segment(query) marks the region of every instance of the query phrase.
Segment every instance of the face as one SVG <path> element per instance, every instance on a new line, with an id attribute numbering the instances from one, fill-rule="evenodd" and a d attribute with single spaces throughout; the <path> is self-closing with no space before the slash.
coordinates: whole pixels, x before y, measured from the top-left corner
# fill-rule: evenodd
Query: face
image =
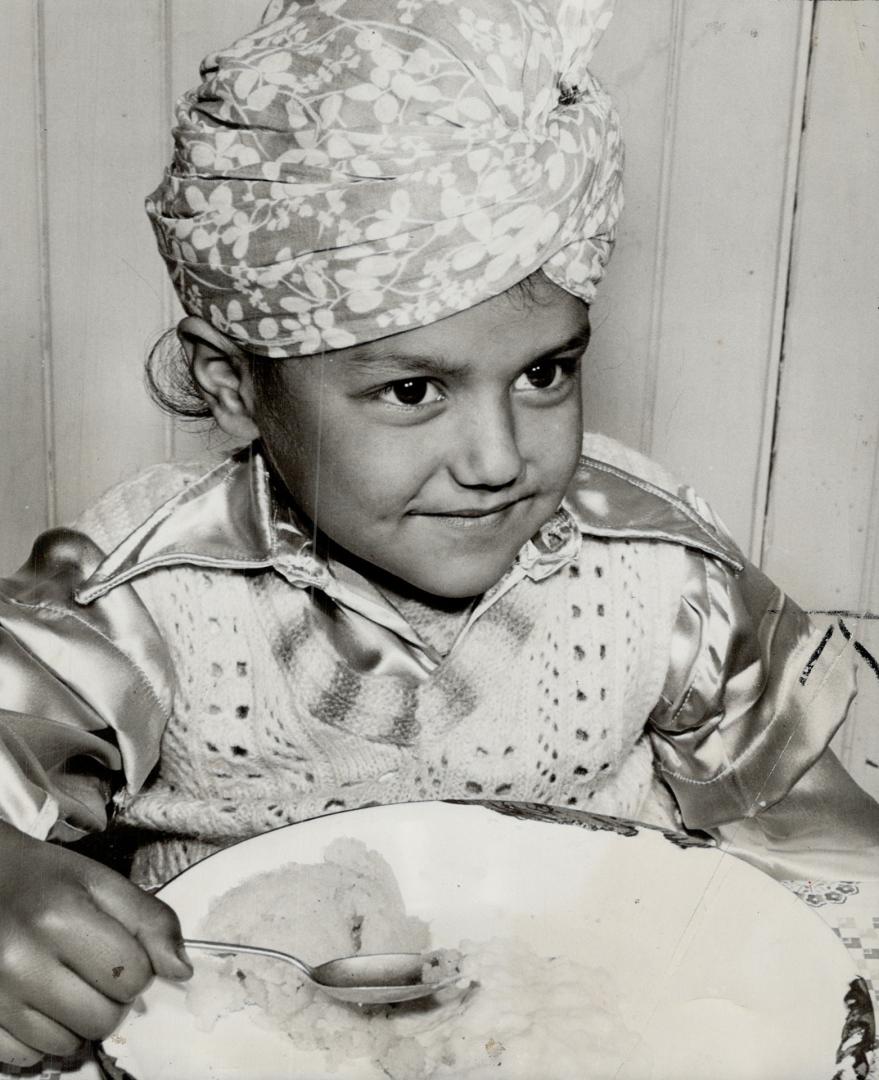
<path id="1" fill-rule="evenodd" d="M 577 465 L 581 434 L 580 359 L 590 334 L 586 304 L 537 274 L 531 297 L 518 288 L 436 323 L 364 345 L 280 362 L 270 391 L 256 391 L 255 418 L 270 460 L 298 506 L 336 546 L 422 592 L 447 599 L 478 596 L 501 578 L 522 546 L 557 509 Z"/>

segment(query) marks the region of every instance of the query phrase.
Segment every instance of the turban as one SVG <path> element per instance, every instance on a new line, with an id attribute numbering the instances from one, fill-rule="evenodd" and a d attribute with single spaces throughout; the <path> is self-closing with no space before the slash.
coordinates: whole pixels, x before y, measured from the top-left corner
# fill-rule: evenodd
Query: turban
<path id="1" fill-rule="evenodd" d="M 442 319 L 501 293 L 539 268 L 560 287 L 590 302 L 607 261 L 622 203 L 619 124 L 609 99 L 587 68 L 595 44 L 611 18 L 611 0 L 272 0 L 258 29 L 202 61 L 201 84 L 178 100 L 174 155 L 162 182 L 145 204 L 183 309 L 203 318 L 259 356 L 283 357 L 347 347 Z"/>

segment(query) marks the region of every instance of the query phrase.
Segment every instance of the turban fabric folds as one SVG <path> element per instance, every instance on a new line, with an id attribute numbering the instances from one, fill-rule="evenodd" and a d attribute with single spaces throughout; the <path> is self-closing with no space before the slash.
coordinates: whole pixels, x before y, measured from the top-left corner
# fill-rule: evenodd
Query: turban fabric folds
<path id="1" fill-rule="evenodd" d="M 147 210 L 182 305 L 259 355 L 283 357 L 351 346 L 442 319 L 504 291 L 539 268 L 564 289 L 590 302 L 608 259 L 621 203 L 621 144 L 615 111 L 586 65 L 610 17 L 611 0 L 296 0 L 272 0 L 260 28 L 202 62 L 202 83 L 178 101 L 174 157 L 159 188 L 147 199 Z"/>

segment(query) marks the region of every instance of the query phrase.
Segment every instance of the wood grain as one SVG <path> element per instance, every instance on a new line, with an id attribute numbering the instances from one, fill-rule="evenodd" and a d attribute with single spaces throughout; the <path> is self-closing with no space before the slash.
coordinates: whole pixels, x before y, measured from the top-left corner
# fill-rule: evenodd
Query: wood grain
<path id="1" fill-rule="evenodd" d="M 45 424 L 44 372 L 49 362 L 43 291 L 41 128 L 40 117 L 40 71 L 37 54 L 39 27 L 36 7 L 28 0 L 9 0 L 3 7 L 3 32 L 0 36 L 0 95 L 4 103 L 4 132 L 12 151 L 0 154 L 0 198 L 4 207 L 0 265 L 0 318 L 4 330 L 0 352 L 0 430 L 3 436 L 0 457 L 0 504 L 3 508 L 3 526 L 0 530 L 0 558 L 3 566 L 16 565 L 24 559 L 35 534 L 50 523 L 52 516 L 50 483 L 51 459 Z"/>
<path id="2" fill-rule="evenodd" d="M 661 305 L 667 214 L 670 198 L 669 175 L 674 149 L 675 105 L 683 0 L 658 0 L 647 5 L 620 4 L 596 55 L 594 69 L 611 94 L 620 115 L 626 152 L 624 182 L 626 204 L 618 229 L 617 241 L 607 274 L 592 308 L 593 337 L 584 367 L 584 420 L 587 430 L 599 430 L 641 450 L 649 450 L 656 394 L 657 318 Z"/>
<path id="3" fill-rule="evenodd" d="M 160 177 L 156 168 L 158 146 L 164 144 L 167 124 L 161 113 L 163 70 L 161 0 L 141 0 L 136 4 L 107 0 L 51 0 L 45 9 L 48 236 L 53 354 L 57 499 L 60 519 L 70 519 L 100 491 L 163 455 L 162 422 L 143 394 L 141 373 L 144 354 L 153 336 L 162 329 L 161 296 L 164 279 L 143 207 L 143 198 Z"/>
<path id="4" fill-rule="evenodd" d="M 879 5 L 839 3 L 819 5 L 803 156 L 775 456 L 764 559 L 768 572 L 815 606 L 879 609 L 879 579 L 875 571 L 879 554 L 879 361 L 879 216 L 875 213 L 879 169 Z"/>
<path id="5" fill-rule="evenodd" d="M 770 350 L 779 261 L 788 255 L 778 248 L 786 214 L 791 212 L 784 199 L 793 93 L 796 85 L 800 21 L 809 5 L 701 0 L 684 6 L 683 46 L 681 50 L 662 303 L 657 350 L 656 398 L 649 452 L 695 485 L 726 521 L 738 541 L 747 548 L 754 530 L 752 493 L 757 482 L 767 393 L 774 396 L 773 361 Z"/>

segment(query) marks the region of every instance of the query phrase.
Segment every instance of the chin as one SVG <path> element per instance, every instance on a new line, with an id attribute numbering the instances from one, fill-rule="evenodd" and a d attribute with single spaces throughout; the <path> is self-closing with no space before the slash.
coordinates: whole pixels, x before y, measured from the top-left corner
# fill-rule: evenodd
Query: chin
<path id="1" fill-rule="evenodd" d="M 510 563 L 505 563 L 503 567 L 494 572 L 474 573 L 469 569 L 458 574 L 446 573 L 440 577 L 432 576 L 428 579 L 408 582 L 418 591 L 428 597 L 435 597 L 444 601 L 469 600 L 482 595 L 500 580 L 509 567 Z"/>

